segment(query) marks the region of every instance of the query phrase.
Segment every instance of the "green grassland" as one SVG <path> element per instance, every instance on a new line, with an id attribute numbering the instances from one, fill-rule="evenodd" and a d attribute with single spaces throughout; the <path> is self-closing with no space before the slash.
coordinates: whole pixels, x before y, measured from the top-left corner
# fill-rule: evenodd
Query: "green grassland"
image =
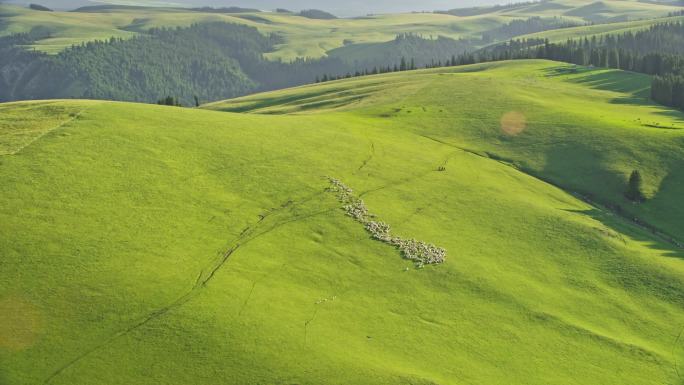
<path id="1" fill-rule="evenodd" d="M 285 43 L 268 56 L 273 59 L 289 60 L 299 57 L 321 58 L 328 51 L 351 43 L 385 42 L 393 39 L 397 34 L 411 32 L 426 35 L 440 35 L 456 38 L 464 36 L 472 36 L 505 23 L 508 19 L 499 15 L 473 18 L 459 18 L 448 15 L 426 14 L 406 14 L 384 15 L 353 19 L 315 20 L 288 14 L 267 13 L 213 14 L 165 9 L 145 8 L 138 10 L 117 9 L 116 11 L 99 13 L 41 12 L 3 5 L 4 25 L 0 25 L 0 34 L 27 32 L 37 26 L 44 26 L 53 30 L 53 38 L 38 41 L 32 48 L 55 53 L 73 44 L 115 36 L 124 38 L 155 27 L 187 26 L 193 23 L 219 21 L 249 25 L 257 28 L 263 33 L 277 33 L 285 37 Z"/>
<path id="2" fill-rule="evenodd" d="M 5 384 L 466 384 L 683 384 L 680 375 L 684 354 L 684 251 L 626 218 L 636 216 L 673 238 L 683 239 L 684 115 L 643 99 L 649 78 L 611 70 L 574 70 L 568 65 L 545 61 L 518 61 L 371 76 L 251 96 L 192 109 L 112 102 L 44 101 L 0 104 L 0 255 L 0 383 Z M 325 176 L 342 179 L 398 235 L 433 243 L 448 250 L 447 263 L 417 270 L 393 248 L 371 239 L 361 225 L 344 214 Z M 622 197 L 627 176 L 637 167 L 645 177 L 648 202 L 634 206 Z M 594 202 L 624 206 L 621 216 Z M 508 130 L 510 113 L 519 130 Z M 579 198 L 576 191 L 591 196 L 591 203 Z"/>
<path id="3" fill-rule="evenodd" d="M 673 222 L 684 216 L 678 208 L 662 205 L 661 210 L 653 211 L 662 193 L 670 196 L 664 200 L 677 199 L 678 190 L 671 190 L 670 180 L 680 164 L 682 155 L 681 142 L 684 127 L 683 114 L 649 103 L 646 98 L 650 84 L 649 76 L 612 70 L 581 68 L 570 65 L 544 66 L 540 68 L 536 60 L 503 64 L 497 63 L 416 72 L 412 76 L 366 77 L 352 81 L 328 83 L 322 86 L 308 86 L 210 104 L 206 108 L 233 112 L 282 113 L 309 113 L 352 108 L 357 113 L 384 118 L 379 120 L 394 127 L 400 122 L 415 133 L 444 144 L 459 147 L 503 161 L 574 191 L 590 195 L 606 203 L 619 204 L 627 210 L 660 222 L 670 217 Z M 628 173 L 634 168 L 644 168 L 649 180 L 648 194 L 653 197 L 649 205 L 643 207 L 624 204 L 621 197 Z M 527 121 L 527 130 L 513 139 L 500 131 L 498 121 L 508 112 L 520 112 Z M 684 238 L 684 232 L 672 223 L 669 227 L 680 238 Z M 599 137 L 604 146 L 595 145 Z M 594 95 L 590 98 L 585 97 L 589 91 Z"/>
<path id="4" fill-rule="evenodd" d="M 553 0 L 555 1 L 543 2 L 513 9 L 505 12 L 510 15 L 541 16 L 559 16 L 575 18 L 581 20 L 593 22 L 611 22 L 633 20 L 660 17 L 667 15 L 670 12 L 682 9 L 680 7 L 630 0 Z"/>
<path id="5" fill-rule="evenodd" d="M 540 32 L 516 37 L 520 39 L 537 38 L 542 38 L 549 39 L 550 42 L 563 42 L 569 39 L 573 39 L 596 36 L 621 34 L 629 32 L 636 32 L 648 29 L 653 25 L 671 22 L 680 22 L 684 21 L 684 16 L 676 16 L 654 19 L 650 19 L 627 22 L 620 22 L 568 28 Z"/>
<path id="6" fill-rule="evenodd" d="M 410 32 L 428 36 L 442 36 L 454 38 L 479 38 L 482 34 L 516 19 L 523 19 L 535 16 L 548 17 L 558 16 L 574 22 L 612 22 L 662 17 L 682 7 L 643 3 L 629 0 L 609 0 L 598 2 L 587 0 L 555 0 L 548 2 L 501 10 L 485 10 L 474 16 L 461 17 L 452 15 L 427 13 L 376 15 L 351 19 L 317 20 L 292 15 L 269 12 L 230 14 L 218 14 L 193 12 L 181 9 L 145 7 L 135 9 L 115 8 L 98 12 L 42 12 L 11 6 L 1 6 L 0 36 L 20 32 L 27 32 L 38 26 L 48 28 L 52 33 L 52 37 L 39 41 L 30 48 L 52 53 L 56 53 L 74 44 L 112 37 L 126 38 L 154 27 L 188 26 L 193 23 L 216 21 L 232 22 L 254 26 L 264 33 L 277 33 L 283 36 L 286 42 L 268 56 L 273 59 L 290 60 L 299 57 L 321 58 L 329 51 L 350 44 L 380 43 L 392 40 L 397 34 Z"/>

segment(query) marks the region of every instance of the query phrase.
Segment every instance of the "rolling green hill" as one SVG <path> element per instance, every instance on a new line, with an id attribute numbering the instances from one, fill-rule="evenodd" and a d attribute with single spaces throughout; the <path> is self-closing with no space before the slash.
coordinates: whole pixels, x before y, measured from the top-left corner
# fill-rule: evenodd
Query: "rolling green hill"
<path id="1" fill-rule="evenodd" d="M 455 15 L 427 13 L 375 15 L 348 19 L 318 20 L 290 14 L 269 12 L 224 14 L 193 11 L 181 8 L 123 7 L 100 8 L 97 12 L 40 12 L 13 6 L 0 6 L 0 36 L 13 33 L 26 32 L 37 26 L 50 29 L 52 33 L 51 37 L 40 41 L 30 47 L 47 52 L 56 53 L 74 44 L 112 37 L 127 38 L 156 27 L 188 26 L 193 23 L 221 21 L 244 24 L 258 28 L 262 33 L 278 33 L 286 40 L 276 51 L 268 55 L 272 59 L 290 60 L 299 57 L 321 58 L 329 51 L 351 44 L 383 43 L 393 40 L 398 34 L 407 33 L 468 39 L 481 37 L 483 33 L 500 27 L 514 20 L 526 19 L 532 17 L 560 17 L 570 22 L 582 23 L 591 22 L 603 23 L 663 17 L 682 8 L 670 5 L 654 4 L 628 0 L 553 0 L 539 3 L 497 8 L 478 8 L 476 12 L 465 10 L 456 11 Z"/>
<path id="2" fill-rule="evenodd" d="M 387 42 L 402 33 L 414 33 L 426 35 L 441 35 L 454 38 L 475 35 L 485 30 L 500 26 L 508 20 L 502 16 L 493 16 L 473 18 L 459 18 L 447 15 L 429 14 L 406 14 L 384 15 L 352 19 L 316 20 L 290 14 L 264 13 L 217 14 L 167 9 L 146 8 L 133 10 L 120 9 L 110 12 L 93 13 L 67 12 L 41 12 L 10 6 L 0 6 L 3 22 L 0 26 L 0 34 L 27 32 L 38 26 L 50 28 L 54 35 L 37 43 L 32 48 L 54 53 L 58 52 L 71 45 L 112 36 L 126 38 L 155 27 L 188 26 L 193 23 L 221 21 L 244 24 L 258 28 L 263 33 L 279 33 L 286 41 L 273 53 L 267 56 L 273 59 L 289 60 L 299 57 L 322 57 L 328 51 L 352 43 Z"/>
<path id="3" fill-rule="evenodd" d="M 448 12 L 456 16 L 475 16 L 489 14 L 501 14 L 509 16 L 527 17 L 536 16 L 560 16 L 598 23 L 614 22 L 666 16 L 670 12 L 682 9 L 674 4 L 630 0 L 547 0 L 545 1 L 514 2 L 510 4 L 488 7 L 455 9 Z"/>
<path id="4" fill-rule="evenodd" d="M 684 114 L 644 100 L 648 77 L 613 70 L 581 69 L 550 61 L 517 61 L 371 76 L 256 95 L 193 109 L 97 101 L 47 101 L 0 104 L 0 255 L 0 383 L 5 384 L 304 384 L 682 384 L 678 372 L 684 359 L 684 290 L 683 211 Z M 393 247 L 372 239 L 362 225 L 346 214 L 327 177 L 337 178 L 398 236 L 434 244 L 447 250 L 446 263 L 417 268 Z M 644 175 L 647 203 L 635 205 L 623 198 L 628 175 L 636 168 Z"/>
<path id="5" fill-rule="evenodd" d="M 610 23 L 560 29 L 556 30 L 546 31 L 518 36 L 517 39 L 524 39 L 545 38 L 552 42 L 563 42 L 569 39 L 574 39 L 595 36 L 611 35 L 622 34 L 628 32 L 636 32 L 648 29 L 654 25 L 671 22 L 680 22 L 684 21 L 684 16 L 677 16 L 663 18 L 642 20 L 627 22 Z"/>

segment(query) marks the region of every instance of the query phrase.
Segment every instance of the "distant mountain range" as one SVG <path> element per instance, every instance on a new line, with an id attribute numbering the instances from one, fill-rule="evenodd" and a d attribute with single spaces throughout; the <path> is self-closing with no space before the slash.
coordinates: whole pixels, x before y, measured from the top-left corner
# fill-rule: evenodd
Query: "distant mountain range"
<path id="1" fill-rule="evenodd" d="M 422 11 L 445 10 L 454 8 L 490 5 L 502 3 L 508 3 L 504 0 L 425 0 L 418 2 L 411 0 L 381 0 L 373 1 L 351 0 L 343 2 L 332 0 L 118 0 L 100 1 L 78 0 L 7 0 L 6 3 L 27 5 L 31 3 L 37 3 L 55 9 L 63 10 L 108 3 L 113 4 L 150 6 L 221 7 L 237 6 L 270 10 L 278 8 L 284 8 L 296 11 L 304 9 L 322 9 L 344 17 L 364 15 L 370 13 L 388 13 Z"/>

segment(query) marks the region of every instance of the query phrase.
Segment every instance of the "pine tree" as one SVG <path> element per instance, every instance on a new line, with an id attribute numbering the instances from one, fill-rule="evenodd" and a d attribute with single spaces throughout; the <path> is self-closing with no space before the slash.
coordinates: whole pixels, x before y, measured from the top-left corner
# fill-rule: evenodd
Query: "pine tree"
<path id="1" fill-rule="evenodd" d="M 159 105 L 174 106 L 178 106 L 179 104 L 174 97 L 170 96 L 167 96 L 167 97 L 160 99 L 158 102 Z"/>
<path id="2" fill-rule="evenodd" d="M 625 196 L 630 200 L 634 202 L 641 202 L 645 201 L 645 197 L 643 193 L 643 183 L 641 175 L 638 170 L 634 170 L 631 174 L 629 179 L 628 186 Z"/>
<path id="3" fill-rule="evenodd" d="M 609 51 L 608 66 L 611 68 L 617 69 L 620 68 L 619 54 L 618 53 L 617 49 L 613 49 Z"/>

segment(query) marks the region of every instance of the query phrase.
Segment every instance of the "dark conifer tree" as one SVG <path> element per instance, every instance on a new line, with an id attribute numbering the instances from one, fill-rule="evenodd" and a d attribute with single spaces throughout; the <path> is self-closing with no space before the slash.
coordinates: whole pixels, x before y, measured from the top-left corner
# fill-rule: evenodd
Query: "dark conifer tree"
<path id="1" fill-rule="evenodd" d="M 645 201 L 645 197 L 643 191 L 643 183 L 641 175 L 638 170 L 634 170 L 631 174 L 628 182 L 628 186 L 627 190 L 625 194 L 628 199 L 634 202 L 641 202 Z"/>

